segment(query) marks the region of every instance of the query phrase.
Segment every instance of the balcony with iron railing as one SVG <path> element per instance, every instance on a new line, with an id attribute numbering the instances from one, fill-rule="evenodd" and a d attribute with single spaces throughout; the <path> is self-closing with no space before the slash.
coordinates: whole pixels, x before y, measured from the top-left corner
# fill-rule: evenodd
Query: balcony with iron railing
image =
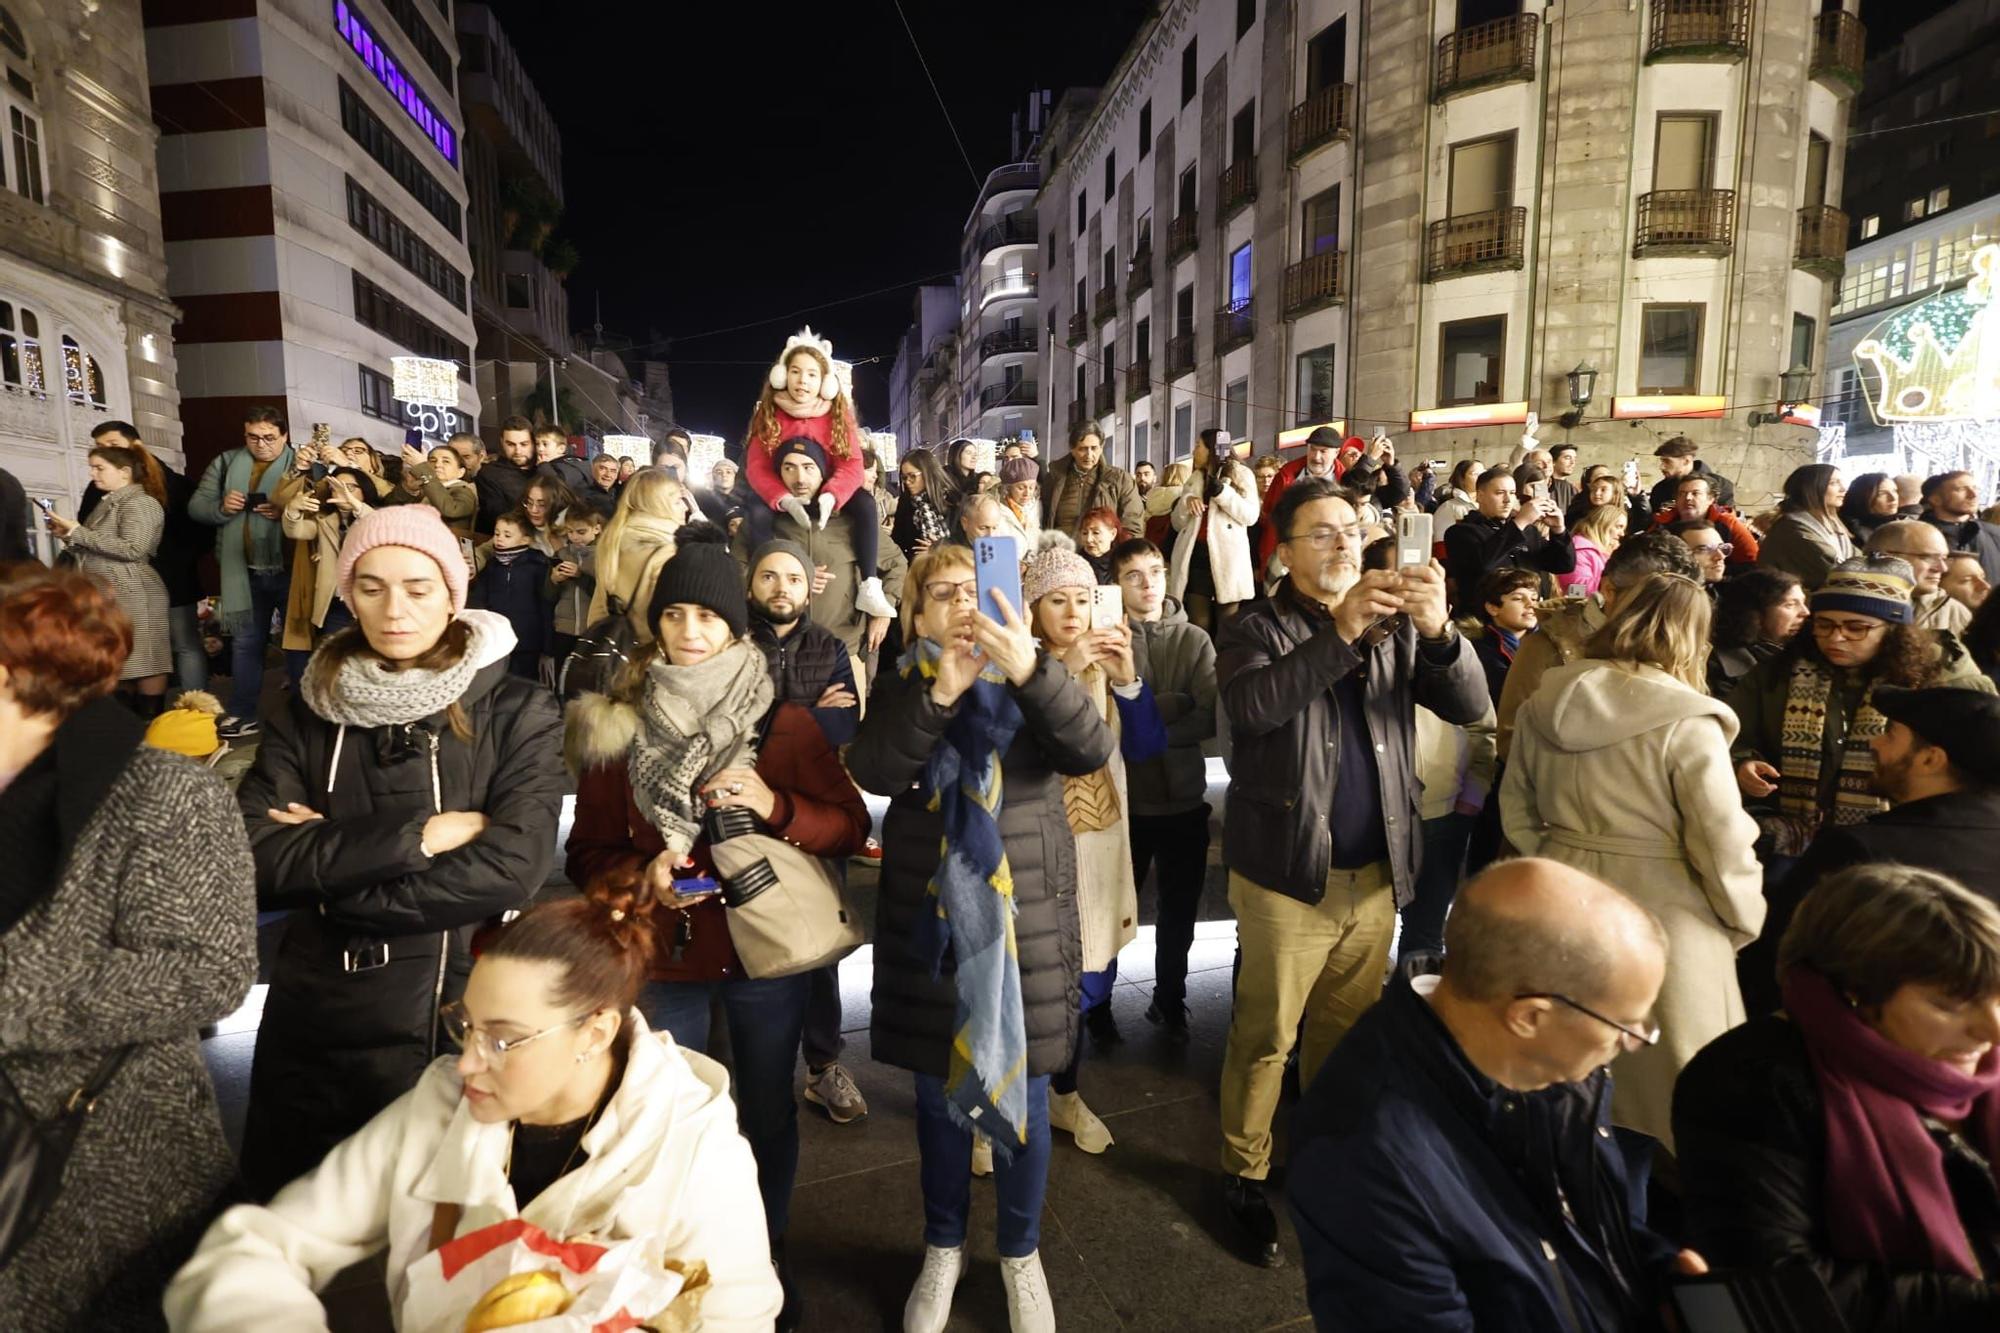
<path id="1" fill-rule="evenodd" d="M 1190 209 L 1171 221 L 1169 232 L 1167 256 L 1170 263 L 1194 251 L 1199 244 L 1198 211 Z"/>
<path id="2" fill-rule="evenodd" d="M 1128 273 L 1125 290 L 1128 302 L 1149 289 L 1152 284 L 1152 254 L 1149 242 L 1135 250 L 1128 264 Z"/>
<path id="3" fill-rule="evenodd" d="M 1254 157 L 1245 157 L 1232 164 L 1223 172 L 1220 182 L 1220 217 L 1224 222 L 1237 211 L 1254 201 L 1257 195 L 1256 162 Z"/>
<path id="4" fill-rule="evenodd" d="M 1535 73 L 1538 15 L 1523 12 L 1462 29 L 1441 37 L 1436 45 L 1433 101 L 1439 101 L 1456 94 L 1492 84 L 1533 80 Z"/>
<path id="5" fill-rule="evenodd" d="M 1175 335 L 1168 340 L 1166 348 L 1167 373 L 1170 378 L 1180 376 L 1193 370 L 1195 361 L 1195 333 L 1191 330 Z"/>
<path id="6" fill-rule="evenodd" d="M 1283 284 L 1283 310 L 1286 318 L 1292 318 L 1340 303 L 1345 299 L 1342 279 L 1344 251 L 1324 251 L 1286 267 Z"/>
<path id="7" fill-rule="evenodd" d="M 1843 11 L 1825 11 L 1816 16 L 1809 69 L 1810 77 L 1836 85 L 1836 91 L 1849 92 L 1858 90 L 1862 83 L 1866 51 L 1866 27 L 1857 16 Z"/>
<path id="8" fill-rule="evenodd" d="M 1101 325 L 1113 319 L 1116 313 L 1118 293 L 1115 284 L 1108 279 L 1105 284 L 1094 295 L 1092 312 L 1094 323 Z"/>
<path id="9" fill-rule="evenodd" d="M 1088 314 L 1082 310 L 1076 310 L 1069 318 L 1067 326 L 1067 342 L 1069 346 L 1074 347 L 1083 341 L 1089 331 Z"/>
<path id="10" fill-rule="evenodd" d="M 1287 141 L 1288 157 L 1294 161 L 1325 145 L 1351 137 L 1355 90 L 1351 84 L 1334 84 L 1311 94 L 1292 108 L 1289 115 Z"/>
<path id="11" fill-rule="evenodd" d="M 1699 61 L 1722 62 L 1738 60 L 1747 52 L 1750 0 L 1650 0 L 1649 33 L 1646 61 Z"/>
<path id="12" fill-rule="evenodd" d="M 1094 386 L 1092 398 L 1092 408 L 1094 416 L 1101 418 L 1111 415 L 1116 409 L 1116 392 L 1117 386 L 1115 380 L 1103 380 Z"/>
<path id="13" fill-rule="evenodd" d="M 1002 273 L 986 282 L 981 289 L 980 298 L 981 308 L 996 300 L 1020 297 L 1034 297 L 1037 292 L 1037 274 L 1031 271 L 1014 271 Z"/>
<path id="14" fill-rule="evenodd" d="M 1034 381 L 1020 380 L 1012 383 L 1004 383 L 987 386 L 979 391 L 979 403 L 982 411 L 1014 406 L 1033 406 L 1038 400 L 1038 384 Z"/>
<path id="15" fill-rule="evenodd" d="M 1254 304 L 1252 298 L 1244 297 L 1220 307 L 1216 315 L 1216 355 L 1221 354 L 1252 342 L 1255 333 Z"/>
<path id="16" fill-rule="evenodd" d="M 1652 191 L 1639 197 L 1633 257 L 1668 255 L 1727 255 L 1733 247 L 1735 212 L 1734 190 L 1703 189 Z"/>
<path id="17" fill-rule="evenodd" d="M 1037 349 L 1037 337 L 1032 328 L 1024 327 L 1017 329 L 1003 329 L 988 333 L 981 338 L 979 345 L 979 357 L 982 362 L 1005 354 L 1024 353 L 1033 354 Z"/>
<path id="18" fill-rule="evenodd" d="M 1849 223 L 1848 215 L 1841 209 L 1828 205 L 1802 207 L 1798 212 L 1798 229 L 1794 265 L 1802 270 L 1837 279 L 1844 273 Z"/>
<path id="19" fill-rule="evenodd" d="M 1088 403 L 1080 398 L 1070 403 L 1068 411 L 1067 422 L 1069 428 L 1073 430 L 1090 420 Z"/>
<path id="20" fill-rule="evenodd" d="M 1023 209 L 1007 215 L 982 229 L 976 240 L 976 254 L 981 257 L 1004 245 L 1035 245 L 1039 240 L 1036 215 L 1030 210 Z"/>
<path id="21" fill-rule="evenodd" d="M 982 210 L 996 195 L 1017 190 L 1034 191 L 1039 189 L 1041 181 L 1039 164 L 1036 160 L 1003 165 L 995 169 L 986 176 L 974 205 L 974 214 Z"/>
<path id="22" fill-rule="evenodd" d="M 1470 273 L 1524 268 L 1526 207 L 1518 206 L 1440 219 L 1429 224 L 1426 237 L 1425 280 L 1430 282 Z"/>
<path id="23" fill-rule="evenodd" d="M 1125 395 L 1128 401 L 1145 396 L 1150 390 L 1150 357 L 1142 357 L 1128 364 L 1125 371 Z"/>

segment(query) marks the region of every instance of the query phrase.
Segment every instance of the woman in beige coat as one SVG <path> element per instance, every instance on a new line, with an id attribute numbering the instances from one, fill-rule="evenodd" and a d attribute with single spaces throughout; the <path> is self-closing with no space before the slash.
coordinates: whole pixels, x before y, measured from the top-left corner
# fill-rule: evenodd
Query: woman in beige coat
<path id="1" fill-rule="evenodd" d="M 1698 584 L 1679 575 L 1654 575 L 1623 596 L 1612 619 L 1589 642 L 1584 660 L 1546 672 L 1535 695 L 1519 712 L 1501 793 L 1503 827 L 1510 842 L 1523 853 L 1563 861 L 1616 886 L 1650 909 L 1663 922 L 1668 940 L 1668 968 L 1657 1004 L 1658 1042 L 1617 1058 L 1612 1113 L 1615 1122 L 1657 1137 L 1671 1150 L 1670 1101 L 1678 1071 L 1710 1040 L 1745 1020 L 1734 955 L 1758 934 L 1765 916 L 1761 871 L 1751 849 L 1759 830 L 1743 809 L 1728 753 L 1738 726 L 1733 712 L 1702 690 L 1710 618 L 1708 597 Z"/>
<path id="2" fill-rule="evenodd" d="M 674 536 L 685 520 L 686 492 L 680 481 L 664 468 L 650 467 L 636 471 L 623 488 L 613 516 L 601 533 L 595 547 L 596 583 L 586 621 L 593 625 L 612 613 L 627 615 L 640 642 L 651 642 L 653 629 L 644 623 L 654 584 L 661 569 L 676 551 Z"/>

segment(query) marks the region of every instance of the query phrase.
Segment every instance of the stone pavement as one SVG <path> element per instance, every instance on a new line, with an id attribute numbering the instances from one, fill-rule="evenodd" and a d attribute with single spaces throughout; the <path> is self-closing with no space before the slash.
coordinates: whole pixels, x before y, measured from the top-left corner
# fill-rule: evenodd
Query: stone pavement
<path id="1" fill-rule="evenodd" d="M 1056 1135 L 1040 1248 L 1061 1326 L 1078 1329 L 1255 1330 L 1310 1327 L 1295 1237 L 1283 1221 L 1285 1266 L 1268 1272 L 1243 1261 L 1227 1246 L 1227 1220 L 1217 1196 L 1217 1084 L 1228 1020 L 1234 934 L 1214 853 L 1189 982 L 1193 1041 L 1177 1049 L 1144 1019 L 1153 973 L 1151 926 L 1123 952 L 1113 1006 L 1126 1041 L 1108 1053 L 1087 1047 L 1079 1090 L 1118 1139 L 1101 1157 L 1084 1154 L 1060 1131 Z M 848 1066 L 871 1104 L 868 1118 L 839 1127 L 801 1100 L 801 1160 L 788 1250 L 806 1298 L 805 1328 L 823 1330 L 896 1329 L 923 1251 L 912 1079 L 868 1058 L 869 950 L 865 947 L 841 967 Z M 951 1330 L 1006 1330 L 1008 1321 L 994 1250 L 991 1182 L 975 1182 L 969 1270 L 957 1293 Z M 231 1134 L 240 1133 L 259 993 L 206 1045 Z M 344 1274 L 327 1297 L 335 1333 L 373 1333 L 390 1328 L 378 1268 Z M 874 875 L 857 867 L 855 889 L 867 918 L 872 920 Z M 1150 921 L 1153 893 L 1142 888 L 1142 921 Z M 1211 807 L 1220 811 L 1220 788 L 1211 788 Z"/>

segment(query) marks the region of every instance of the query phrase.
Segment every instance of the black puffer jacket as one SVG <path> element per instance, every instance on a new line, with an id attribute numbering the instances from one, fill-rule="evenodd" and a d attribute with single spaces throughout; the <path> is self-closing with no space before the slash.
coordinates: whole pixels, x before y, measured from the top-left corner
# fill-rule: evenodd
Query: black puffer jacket
<path id="1" fill-rule="evenodd" d="M 305 1170 L 413 1084 L 438 1051 L 435 1010 L 461 993 L 470 968 L 469 933 L 488 917 L 525 906 L 551 872 L 563 786 L 561 717 L 550 692 L 508 674 L 505 656 L 482 667 L 460 699 L 474 733 L 470 744 L 456 739 L 441 713 L 407 729 L 341 729 L 312 713 L 298 697 L 267 725 L 255 764 L 238 792 L 256 861 L 259 907 L 291 910 L 259 1030 L 243 1156 L 245 1175 L 263 1197 Z M 425 821 L 439 811 L 483 811 L 491 824 L 466 846 L 428 859 L 419 847 Z M 294 827 L 270 821 L 265 811 L 296 801 L 325 816 Z"/>
<path id="2" fill-rule="evenodd" d="M 1044 656 L 1026 684 L 1013 692 L 1025 722 L 1002 759 L 1003 794 L 1000 822 L 1018 907 L 1015 923 L 1027 1036 L 1029 1076 L 1049 1075 L 1069 1064 L 1078 1020 L 1081 954 L 1074 839 L 1066 819 L 1060 776 L 1090 774 L 1108 763 L 1116 743 L 1112 734 L 1064 667 Z M 860 731 L 845 760 L 858 786 L 893 798 L 883 828 L 883 855 L 874 948 L 871 1036 L 873 1057 L 891 1065 L 941 1077 L 947 1074 L 956 1006 L 953 960 L 947 955 L 937 977 L 913 949 L 918 921 L 931 908 L 926 888 L 938 864 L 942 825 L 914 786 L 956 711 L 941 709 L 931 699 L 928 683 L 886 669 L 879 677 Z"/>

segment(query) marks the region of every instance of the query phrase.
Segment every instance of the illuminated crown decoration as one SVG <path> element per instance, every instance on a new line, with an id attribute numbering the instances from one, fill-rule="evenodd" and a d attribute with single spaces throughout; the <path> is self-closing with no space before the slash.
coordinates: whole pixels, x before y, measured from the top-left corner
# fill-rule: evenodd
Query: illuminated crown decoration
<path id="1" fill-rule="evenodd" d="M 1941 293 L 1903 308 L 1880 323 L 1854 349 L 1855 362 L 1865 378 L 1871 369 L 1880 389 L 1869 405 L 1878 423 L 2000 419 L 2000 329 L 1992 302 L 2000 272 L 2000 246 L 1983 246 L 1972 255 L 1973 275 L 1963 288 Z"/>

